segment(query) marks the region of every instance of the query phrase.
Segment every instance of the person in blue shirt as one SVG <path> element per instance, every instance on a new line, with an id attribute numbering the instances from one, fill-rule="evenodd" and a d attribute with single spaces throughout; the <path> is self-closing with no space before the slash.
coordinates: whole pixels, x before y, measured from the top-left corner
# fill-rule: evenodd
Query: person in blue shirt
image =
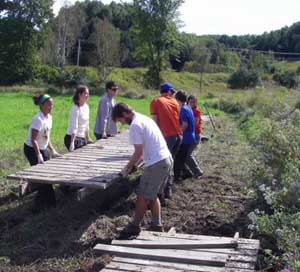
<path id="1" fill-rule="evenodd" d="M 175 94 L 175 98 L 180 106 L 180 126 L 182 130 L 183 134 L 182 143 L 176 156 L 174 162 L 174 182 L 182 180 L 182 176 L 189 149 L 190 149 L 191 145 L 195 143 L 195 135 L 194 116 L 192 111 L 190 107 L 186 105 L 187 100 L 187 96 L 183 91 L 179 91 Z"/>

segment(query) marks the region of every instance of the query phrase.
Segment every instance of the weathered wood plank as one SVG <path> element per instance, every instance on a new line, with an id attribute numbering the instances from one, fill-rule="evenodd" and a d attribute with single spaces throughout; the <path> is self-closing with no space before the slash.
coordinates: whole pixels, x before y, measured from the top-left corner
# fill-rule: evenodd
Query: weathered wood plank
<path id="1" fill-rule="evenodd" d="M 160 249 L 195 249 L 224 248 L 235 248 L 237 247 L 237 243 L 234 239 L 227 241 L 214 241 L 207 239 L 206 240 L 190 241 L 189 240 L 185 241 L 171 241 L 173 240 L 165 241 L 161 242 L 163 241 L 131 240 L 114 240 L 112 241 L 112 245 L 124 246 L 137 248 Z"/>
<path id="2" fill-rule="evenodd" d="M 211 241 L 215 241 L 230 242 L 234 240 L 233 238 L 227 237 L 213 236 L 195 235 L 178 233 L 174 234 L 170 234 L 165 232 L 157 232 L 145 231 L 141 231 L 139 235 L 138 234 L 137 239 L 146 240 L 154 240 L 152 241 L 164 239 L 165 240 L 173 239 L 182 240 L 190 240 L 195 241 L 203 240 L 207 241 L 207 240 Z"/>
<path id="3" fill-rule="evenodd" d="M 28 181 L 29 182 L 33 182 L 51 184 L 69 185 L 72 186 L 83 187 L 99 189 L 106 189 L 107 187 L 111 185 L 111 183 L 89 180 L 71 180 L 57 179 L 37 178 L 23 178 L 19 176 L 10 175 L 8 178 L 11 179 Z"/>
<path id="4" fill-rule="evenodd" d="M 224 268 L 220 267 L 206 266 L 203 265 L 187 264 L 172 262 L 165 262 L 152 260 L 142 259 L 125 258 L 121 257 L 114 257 L 112 262 L 116 262 L 121 264 L 125 263 L 126 264 L 133 264 L 153 267 L 157 267 L 160 268 L 160 271 L 164 272 L 164 268 L 176 268 L 179 270 L 189 271 L 194 272 L 194 271 L 201 272 L 222 272 Z"/>
<path id="5" fill-rule="evenodd" d="M 94 252 L 101 253 L 110 254 L 122 257 L 140 258 L 145 259 L 163 261 L 185 263 L 196 264 L 217 266 L 224 267 L 226 262 L 227 257 L 217 255 L 205 252 L 200 252 L 200 253 L 184 250 L 165 250 L 155 249 L 157 250 L 149 249 L 140 249 L 116 246 L 97 244 L 94 248 Z"/>
<path id="6" fill-rule="evenodd" d="M 246 269 L 254 271 L 255 267 L 255 263 L 247 263 L 231 261 L 227 261 L 225 266 L 226 268 L 237 269 Z M 232 270 L 235 271 L 237 270 Z"/>

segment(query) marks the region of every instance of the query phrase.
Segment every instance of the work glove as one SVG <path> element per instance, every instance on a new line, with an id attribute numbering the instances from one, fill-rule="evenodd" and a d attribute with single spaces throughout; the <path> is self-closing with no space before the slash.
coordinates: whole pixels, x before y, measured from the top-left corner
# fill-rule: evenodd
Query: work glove
<path id="1" fill-rule="evenodd" d="M 74 151 L 75 148 L 74 143 L 75 142 L 71 142 L 69 149 L 70 152 Z"/>
<path id="2" fill-rule="evenodd" d="M 59 154 L 54 148 L 51 153 L 52 157 L 52 158 L 56 158 L 61 156 L 60 152 Z"/>
<path id="3" fill-rule="evenodd" d="M 38 163 L 44 163 L 44 161 L 43 157 L 41 153 L 40 153 L 37 155 Z"/>

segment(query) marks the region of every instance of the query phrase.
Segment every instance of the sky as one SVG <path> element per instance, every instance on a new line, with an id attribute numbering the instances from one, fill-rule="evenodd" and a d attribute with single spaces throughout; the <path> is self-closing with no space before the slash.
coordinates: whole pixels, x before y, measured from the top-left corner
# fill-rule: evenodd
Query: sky
<path id="1" fill-rule="evenodd" d="M 279 0 L 195 0 L 186 0 L 179 10 L 179 18 L 182 22 L 183 27 L 179 30 L 189 33 L 194 33 L 199 35 L 212 34 L 242 35 L 247 34 L 261 34 L 264 32 L 268 32 L 279 29 L 285 26 L 289 26 L 296 22 L 300 21 L 300 0 L 287 0 L 283 1 Z M 56 0 L 54 7 L 55 14 L 66 0 Z M 133 2 L 130 0 L 115 0 L 115 2 Z M 102 3 L 109 4 L 112 0 L 102 0 Z M 69 4 L 75 3 L 77 0 L 67 0 Z"/>

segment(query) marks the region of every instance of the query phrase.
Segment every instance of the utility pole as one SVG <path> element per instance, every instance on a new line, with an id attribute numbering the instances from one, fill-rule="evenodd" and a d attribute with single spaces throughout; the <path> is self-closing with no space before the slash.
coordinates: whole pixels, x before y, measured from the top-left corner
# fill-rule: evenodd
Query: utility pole
<path id="1" fill-rule="evenodd" d="M 80 55 L 81 47 L 81 41 L 82 40 L 78 39 L 78 43 L 77 58 L 77 66 L 79 66 Z"/>

